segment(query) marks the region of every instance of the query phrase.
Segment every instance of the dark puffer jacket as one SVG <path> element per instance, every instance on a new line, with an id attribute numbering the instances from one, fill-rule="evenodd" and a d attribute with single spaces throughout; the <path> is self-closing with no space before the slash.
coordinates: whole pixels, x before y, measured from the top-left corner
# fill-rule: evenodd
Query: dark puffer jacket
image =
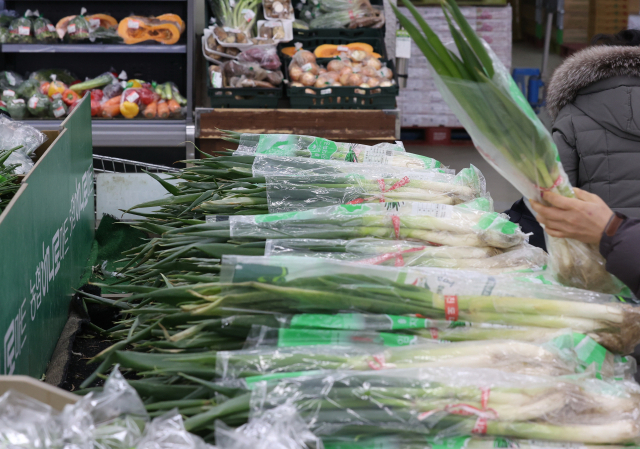
<path id="1" fill-rule="evenodd" d="M 640 47 L 606 46 L 589 47 L 567 59 L 555 72 L 548 88 L 547 107 L 554 121 L 553 137 L 560 154 L 561 161 L 572 185 L 598 195 L 613 209 L 631 217 L 640 217 Z"/>

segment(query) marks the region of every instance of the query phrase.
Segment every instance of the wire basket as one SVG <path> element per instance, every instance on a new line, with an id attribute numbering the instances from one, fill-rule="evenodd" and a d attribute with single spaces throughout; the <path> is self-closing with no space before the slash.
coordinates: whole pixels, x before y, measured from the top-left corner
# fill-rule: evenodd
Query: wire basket
<path id="1" fill-rule="evenodd" d="M 172 167 L 147 163 L 112 157 L 96 155 L 94 154 L 93 158 L 94 162 L 94 173 L 141 173 L 145 171 L 157 173 L 176 173 L 180 171 L 179 169 Z"/>

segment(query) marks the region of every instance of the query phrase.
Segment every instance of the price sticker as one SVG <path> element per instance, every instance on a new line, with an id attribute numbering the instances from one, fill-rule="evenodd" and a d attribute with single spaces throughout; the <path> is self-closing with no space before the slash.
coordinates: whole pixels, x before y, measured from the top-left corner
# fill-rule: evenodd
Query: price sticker
<path id="1" fill-rule="evenodd" d="M 411 46 L 412 40 L 409 34 L 406 30 L 397 30 L 396 33 L 396 57 L 409 59 L 411 56 Z"/>

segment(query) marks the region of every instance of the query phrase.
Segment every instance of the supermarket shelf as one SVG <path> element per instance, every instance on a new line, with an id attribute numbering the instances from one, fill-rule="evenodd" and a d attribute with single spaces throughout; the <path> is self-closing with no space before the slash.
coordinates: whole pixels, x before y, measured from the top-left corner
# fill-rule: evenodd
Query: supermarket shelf
<path id="1" fill-rule="evenodd" d="M 145 45 L 105 44 L 66 44 L 2 44 L 2 53 L 164 53 L 169 53 L 182 54 L 187 52 L 187 45 L 163 45 L 159 44 Z"/>
<path id="2" fill-rule="evenodd" d="M 188 127 L 192 127 L 193 123 L 183 120 L 112 120 L 92 120 L 93 147 L 186 147 Z M 49 130 L 59 128 L 61 121 L 51 120 L 26 120 L 25 122 L 40 130 Z"/>

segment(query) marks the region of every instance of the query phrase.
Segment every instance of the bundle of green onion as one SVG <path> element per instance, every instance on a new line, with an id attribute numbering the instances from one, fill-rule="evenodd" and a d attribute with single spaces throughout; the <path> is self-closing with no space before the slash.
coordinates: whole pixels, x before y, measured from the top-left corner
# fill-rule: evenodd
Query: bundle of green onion
<path id="1" fill-rule="evenodd" d="M 552 191 L 571 198 L 574 194 L 559 160 L 557 149 L 550 134 L 539 120 L 507 71 L 485 43 L 477 36 L 460 11 L 454 0 L 442 0 L 442 7 L 457 49 L 457 54 L 446 48 L 409 0 L 402 0 L 416 20 L 418 27 L 393 6 L 401 25 L 406 29 L 430 63 L 437 87 L 450 107 L 472 137 L 475 145 L 481 154 L 527 198 L 542 200 L 541 192 Z M 548 249 L 559 280 L 567 285 L 605 292 L 618 293 L 622 284 L 606 272 L 603 259 L 594 245 L 588 245 L 572 240 L 549 238 Z"/>
<path id="2" fill-rule="evenodd" d="M 18 177 L 13 173 L 17 165 L 12 165 L 6 166 L 4 165 L 6 161 L 13 152 L 21 148 L 21 146 L 8 150 L 0 150 L 0 213 L 6 208 L 13 197 L 20 187 L 20 184 L 16 182 Z"/>
<path id="3" fill-rule="evenodd" d="M 396 241 L 365 238 L 350 240 L 296 239 L 267 239 L 264 256 L 289 256 L 326 258 L 368 264 L 381 265 L 467 269 L 492 274 L 523 270 L 541 270 L 547 265 L 547 254 L 542 250 L 525 243 L 521 245 L 503 250 L 499 248 L 431 246 L 405 240 Z"/>

